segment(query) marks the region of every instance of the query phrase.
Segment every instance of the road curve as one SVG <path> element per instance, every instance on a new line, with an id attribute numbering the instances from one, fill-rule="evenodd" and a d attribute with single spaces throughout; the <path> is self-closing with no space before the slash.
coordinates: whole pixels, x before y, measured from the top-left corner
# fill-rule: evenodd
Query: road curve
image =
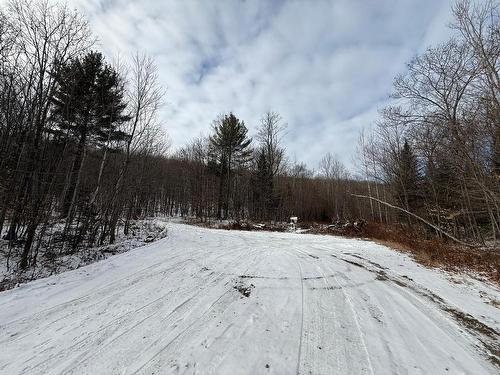
<path id="1" fill-rule="evenodd" d="M 277 233 L 223 231 L 206 229 L 171 223 L 168 238 L 158 242 L 80 269 L 30 283 L 0 295 L 0 374 L 331 374 L 495 374 L 494 354 L 498 333 L 492 325 L 477 326 L 464 319 L 460 309 L 412 279 L 366 257 L 364 253 L 372 245 L 368 242 L 320 236 Z"/>

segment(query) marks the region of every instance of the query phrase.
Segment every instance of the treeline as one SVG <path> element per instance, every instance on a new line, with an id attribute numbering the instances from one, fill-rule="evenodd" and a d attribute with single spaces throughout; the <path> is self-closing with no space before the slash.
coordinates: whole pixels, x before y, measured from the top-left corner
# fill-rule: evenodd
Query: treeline
<path id="1" fill-rule="evenodd" d="M 262 116 L 254 139 L 249 138 L 245 124 L 232 113 L 221 116 L 213 122 L 211 136 L 196 139 L 176 153 L 170 161 L 169 196 L 173 198 L 170 214 L 192 215 L 206 221 L 212 218 L 223 219 L 249 219 L 265 221 L 287 221 L 291 215 L 299 216 L 301 220 L 330 222 L 348 218 L 364 217 L 368 212 L 366 203 L 357 201 L 349 192 L 363 192 L 367 189 L 364 183 L 350 179 L 347 169 L 333 156 L 328 153 L 321 161 L 319 170 L 315 172 L 302 163 L 293 163 L 289 161 L 281 141 L 286 129 L 286 125 L 278 113 L 268 112 Z"/>
<path id="2" fill-rule="evenodd" d="M 307 220 L 331 220 L 352 215 L 363 216 L 362 207 L 347 195 L 348 185 L 360 183 L 347 181 L 346 170 L 329 154 L 323 161 L 324 177 L 316 177 L 305 165 L 288 163 L 280 140 L 286 127 L 278 113 L 266 113 L 253 142 L 248 135 L 246 125 L 231 113 L 214 120 L 212 136 L 195 140 L 174 155 L 167 156 L 168 143 L 157 118 L 163 95 L 154 62 L 146 56 L 136 54 L 125 62 L 109 63 L 97 49 L 95 41 L 86 19 L 66 6 L 46 1 L 11 0 L 0 12 L 0 230 L 2 240 L 8 243 L 8 255 L 19 261 L 19 267 L 25 269 L 36 264 L 40 248 L 46 258 L 72 253 L 88 247 L 113 243 L 119 231 L 127 234 L 134 219 L 152 215 L 190 215 L 205 220 L 211 218 L 228 219 L 285 220 L 292 214 Z"/>
<path id="3" fill-rule="evenodd" d="M 137 54 L 126 64 L 111 64 L 105 60 L 102 54 L 94 49 L 95 41 L 87 22 L 81 15 L 65 6 L 45 1 L 13 0 L 0 10 L 0 232 L 9 243 L 9 249 L 20 252 L 20 268 L 35 264 L 39 246 L 48 248 L 55 253 L 76 251 L 79 247 L 114 242 L 118 226 L 122 224 L 123 213 L 134 205 L 133 198 L 143 175 L 137 165 L 148 157 L 164 154 L 166 144 L 160 130 L 156 116 L 162 100 L 162 93 L 158 83 L 155 65 L 150 58 Z"/>
<path id="4" fill-rule="evenodd" d="M 234 218 L 248 217 L 260 220 L 282 220 L 293 214 L 307 221 L 333 221 L 351 218 L 362 218 L 391 225 L 395 224 L 421 229 L 428 236 L 435 234 L 456 240 L 463 239 L 484 243 L 500 237 L 500 12 L 500 7 L 493 0 L 475 4 L 467 0 L 460 0 L 453 5 L 453 38 L 418 55 L 408 63 L 407 72 L 394 79 L 393 105 L 383 109 L 373 131 L 360 137 L 359 160 L 363 178 L 353 179 L 339 162 L 329 154 L 325 156 L 316 172 L 309 170 L 304 164 L 287 163 L 285 150 L 279 142 L 285 128 L 278 114 L 269 112 L 262 118 L 254 142 L 250 143 L 245 125 L 232 114 L 216 119 L 211 137 L 195 140 L 176 156 L 181 167 L 172 182 L 176 187 L 181 212 L 201 217 Z"/>
<path id="5" fill-rule="evenodd" d="M 206 218 L 250 218 L 260 220 L 283 220 L 294 214 L 307 221 L 332 221 L 356 218 L 419 229 L 427 236 L 438 235 L 453 239 L 484 243 L 500 237 L 500 14 L 500 7 L 493 0 L 475 4 L 467 0 L 459 0 L 453 7 L 453 36 L 449 41 L 430 48 L 410 61 L 406 72 L 394 79 L 393 105 L 383 109 L 373 131 L 360 137 L 358 157 L 363 178 L 353 178 L 330 153 L 324 157 L 317 171 L 310 170 L 303 164 L 290 163 L 280 142 L 285 127 L 278 113 L 268 113 L 263 116 L 253 142 L 249 140 L 245 124 L 230 113 L 214 121 L 212 136 L 194 141 L 175 156 L 179 170 L 170 181 L 181 213 Z"/>
<path id="6" fill-rule="evenodd" d="M 454 20 L 451 26 L 456 35 L 447 42 L 430 48 L 410 61 L 406 72 L 394 79 L 394 104 L 383 110 L 373 132 L 362 137 L 363 168 L 368 178 L 379 182 L 388 190 L 391 203 L 416 214 L 457 237 L 473 239 L 483 242 L 500 236 L 500 9 L 499 4 L 493 1 L 473 3 L 463 0 L 457 2 L 453 8 Z M 374 203 L 374 217 L 386 222 L 382 204 Z M 372 189 L 371 194 L 380 200 L 388 200 Z M 400 221 L 409 220 L 407 214 L 395 218 Z"/>
<path id="7" fill-rule="evenodd" d="M 0 233 L 12 252 L 18 252 L 20 267 L 35 266 L 40 247 L 56 255 L 74 252 L 86 247 L 114 242 L 119 231 L 128 232 L 134 219 L 152 215 L 172 215 L 193 216 L 203 220 L 218 219 L 282 221 L 296 215 L 303 221 L 333 222 L 359 218 L 391 224 L 415 226 L 420 223 L 432 233 L 448 232 L 457 237 L 483 241 L 500 236 L 500 86 L 499 71 L 500 37 L 498 8 L 490 1 L 476 7 L 462 0 L 454 8 L 457 37 L 416 57 L 408 64 L 408 72 L 394 80 L 395 105 L 384 109 L 374 131 L 361 137 L 359 154 L 364 178 L 354 178 L 332 154 L 325 155 L 316 171 L 288 159 L 282 141 L 287 125 L 277 112 L 264 113 L 252 138 L 244 122 L 231 112 L 213 120 L 210 136 L 194 139 L 176 153 L 167 155 L 168 143 L 157 116 L 163 97 L 154 61 L 138 53 L 126 62 L 109 63 L 95 47 L 95 40 L 87 22 L 77 11 L 46 1 L 12 0 L 0 12 Z"/>

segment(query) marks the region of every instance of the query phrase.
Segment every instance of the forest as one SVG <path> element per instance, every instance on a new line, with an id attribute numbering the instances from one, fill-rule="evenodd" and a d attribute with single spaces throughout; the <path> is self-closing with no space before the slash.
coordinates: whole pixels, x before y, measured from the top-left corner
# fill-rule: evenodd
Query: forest
<path id="1" fill-rule="evenodd" d="M 262 113 L 259 124 L 249 124 L 230 111 L 206 122 L 207 137 L 194 138 L 181 147 L 173 150 L 167 137 L 168 119 L 161 119 L 160 111 L 170 93 L 161 87 L 155 60 L 140 51 L 120 60 L 104 56 L 85 16 L 66 5 L 46 1 L 12 0 L 0 8 L 0 229 L 2 250 L 19 262 L 11 267 L 24 270 L 36 267 L 40 252 L 49 248 L 52 255 L 80 252 L 87 248 L 115 242 L 118 233 L 127 233 L 134 220 L 154 216 L 183 216 L 203 221 L 218 220 L 250 221 L 267 223 L 287 221 L 293 215 L 303 222 L 340 223 L 357 219 L 418 233 L 425 238 L 438 236 L 452 242 L 497 248 L 500 235 L 500 7 L 493 2 L 458 1 L 453 5 L 453 39 L 431 47 L 409 61 L 404 73 L 394 79 L 391 105 L 380 110 L 379 119 L 360 134 L 357 156 L 358 171 L 348 171 L 331 150 L 315 168 L 291 160 L 282 141 L 287 132 L 286 120 L 277 112 Z"/>

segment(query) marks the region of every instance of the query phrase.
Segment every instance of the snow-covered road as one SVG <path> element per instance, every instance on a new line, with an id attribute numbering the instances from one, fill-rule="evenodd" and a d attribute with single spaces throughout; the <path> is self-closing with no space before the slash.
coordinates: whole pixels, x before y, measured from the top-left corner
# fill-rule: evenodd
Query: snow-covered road
<path id="1" fill-rule="evenodd" d="M 155 243 L 80 269 L 30 283 L 0 294 L 0 374 L 274 374 L 497 374 L 499 368 L 493 364 L 498 358 L 499 309 L 500 293 L 497 288 L 468 278 L 453 276 L 419 266 L 406 256 L 379 245 L 364 241 L 332 237 L 295 234 L 212 230 L 171 223 L 168 238 Z"/>

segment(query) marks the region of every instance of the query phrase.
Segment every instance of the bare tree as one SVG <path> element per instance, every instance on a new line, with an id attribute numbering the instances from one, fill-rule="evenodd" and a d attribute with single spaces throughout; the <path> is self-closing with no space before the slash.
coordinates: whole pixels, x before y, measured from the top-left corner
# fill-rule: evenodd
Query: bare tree
<path id="1" fill-rule="evenodd" d="M 50 99 L 55 87 L 55 75 L 63 64 L 70 59 L 87 50 L 93 42 L 87 22 L 77 12 L 69 10 L 66 6 L 52 5 L 47 1 L 33 2 L 26 0 L 12 0 L 8 4 L 6 12 L 9 26 L 15 36 L 14 44 L 16 49 L 15 61 L 25 99 L 25 109 L 28 113 L 26 125 L 31 135 L 25 138 L 24 152 L 28 155 L 26 164 L 22 166 L 24 172 L 22 186 L 15 200 L 20 203 L 15 209 L 16 213 L 23 209 L 28 215 L 27 235 L 20 266 L 24 268 L 28 266 L 28 258 L 44 206 L 47 202 L 48 192 L 54 184 L 42 177 L 44 145 L 43 138 L 48 125 L 48 118 L 50 106 Z M 14 214 L 14 218 L 11 222 L 11 234 L 15 232 L 18 224 L 18 215 Z"/>
<path id="2" fill-rule="evenodd" d="M 461 0 L 456 2 L 452 9 L 455 19 L 452 27 L 460 32 L 465 42 L 470 46 L 479 67 L 483 73 L 485 78 L 485 82 L 492 99 L 498 108 L 500 101 L 500 76 L 499 72 L 500 66 L 500 6 L 492 0 L 487 0 L 480 3 L 473 3 L 469 0 Z"/>
<path id="3" fill-rule="evenodd" d="M 344 196 L 341 191 L 344 181 L 349 178 L 349 173 L 341 161 L 330 153 L 327 153 L 321 160 L 319 165 L 320 175 L 325 180 L 326 190 L 326 205 L 332 209 L 331 216 L 339 220 L 342 215 L 343 207 L 343 200 Z"/>
<path id="4" fill-rule="evenodd" d="M 124 130 L 129 135 L 125 145 L 125 156 L 120 168 L 119 175 L 114 187 L 114 194 L 111 203 L 111 212 L 109 228 L 110 243 L 114 243 L 116 231 L 116 225 L 120 215 L 121 209 L 121 195 L 123 187 L 124 178 L 131 160 L 131 155 L 145 145 L 143 143 L 149 141 L 148 136 L 152 130 L 156 127 L 158 118 L 158 112 L 161 107 L 163 99 L 163 92 L 159 83 L 157 69 L 153 59 L 145 54 L 136 53 L 132 58 L 131 69 L 131 77 L 128 83 L 127 95 L 131 114 L 131 120 L 126 125 Z"/>
<path id="5" fill-rule="evenodd" d="M 272 175 L 275 176 L 281 172 L 284 164 L 285 151 L 281 144 L 284 135 L 287 127 L 287 124 L 283 122 L 282 117 L 276 112 L 268 111 L 261 119 L 256 138 L 265 154 L 267 161 L 271 168 Z"/>
<path id="6" fill-rule="evenodd" d="M 349 174 L 346 168 L 340 160 L 335 156 L 329 152 L 321 159 L 319 168 L 322 176 L 327 179 L 336 180 L 348 179 Z"/>

